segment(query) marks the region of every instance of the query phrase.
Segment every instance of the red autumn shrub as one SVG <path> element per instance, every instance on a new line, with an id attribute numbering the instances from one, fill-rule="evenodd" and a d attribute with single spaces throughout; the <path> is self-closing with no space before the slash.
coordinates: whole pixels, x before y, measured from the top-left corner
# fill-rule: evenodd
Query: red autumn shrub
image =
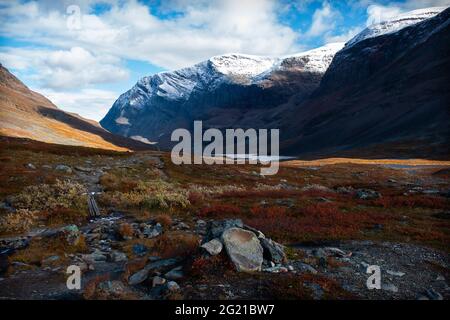
<path id="1" fill-rule="evenodd" d="M 396 196 L 385 196 L 379 199 L 373 201 L 373 205 L 380 206 L 385 208 L 400 207 L 405 207 L 412 208 L 416 207 L 436 209 L 445 209 L 450 208 L 450 201 L 442 197 L 435 196 L 415 195 L 407 196 L 401 195 Z"/>
<path id="2" fill-rule="evenodd" d="M 273 218 L 282 217 L 286 215 L 286 208 L 276 206 L 272 207 L 267 207 L 255 206 L 250 209 L 252 216 L 258 217 Z"/>
<path id="3" fill-rule="evenodd" d="M 228 204 L 215 204 L 201 209 L 198 215 L 203 217 L 210 216 L 227 216 L 231 215 L 233 216 L 240 215 L 242 212 L 240 208 L 236 206 Z"/>

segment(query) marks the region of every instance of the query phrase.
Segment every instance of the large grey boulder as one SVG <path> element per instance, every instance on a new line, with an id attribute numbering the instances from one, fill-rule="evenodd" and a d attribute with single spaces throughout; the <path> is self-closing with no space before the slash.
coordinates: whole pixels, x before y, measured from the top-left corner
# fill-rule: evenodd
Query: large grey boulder
<path id="1" fill-rule="evenodd" d="M 254 233 L 240 228 L 229 228 L 222 233 L 222 241 L 231 260 L 235 266 L 237 271 L 244 272 L 260 271 L 263 261 L 263 248 L 262 248 L 259 240 Z"/>

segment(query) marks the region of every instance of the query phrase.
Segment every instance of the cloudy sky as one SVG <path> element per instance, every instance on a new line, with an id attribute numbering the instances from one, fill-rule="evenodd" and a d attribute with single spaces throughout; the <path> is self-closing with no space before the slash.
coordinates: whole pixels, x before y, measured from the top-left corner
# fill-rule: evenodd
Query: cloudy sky
<path id="1" fill-rule="evenodd" d="M 130 88 L 141 77 L 165 70 L 170 70 L 194 64 L 215 55 L 233 52 L 272 56 L 296 53 L 332 42 L 347 41 L 371 22 L 384 20 L 403 12 L 430 6 L 450 6 L 450 0 L 400 0 L 396 1 L 372 0 L 293 0 L 156 0 L 144 1 L 104 0 L 22 1 L 0 0 L 0 62 L 21 79 L 29 87 L 45 95 L 61 108 L 99 121 L 106 113 L 118 96 Z"/>

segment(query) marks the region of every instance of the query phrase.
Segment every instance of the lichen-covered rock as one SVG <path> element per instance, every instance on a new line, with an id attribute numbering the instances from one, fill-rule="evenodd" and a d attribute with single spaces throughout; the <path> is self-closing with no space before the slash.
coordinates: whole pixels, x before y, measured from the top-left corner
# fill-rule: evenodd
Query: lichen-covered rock
<path id="1" fill-rule="evenodd" d="M 237 271 L 247 272 L 260 271 L 263 261 L 263 249 L 259 240 L 254 233 L 240 228 L 229 228 L 223 232 L 222 240 L 227 252 Z"/>

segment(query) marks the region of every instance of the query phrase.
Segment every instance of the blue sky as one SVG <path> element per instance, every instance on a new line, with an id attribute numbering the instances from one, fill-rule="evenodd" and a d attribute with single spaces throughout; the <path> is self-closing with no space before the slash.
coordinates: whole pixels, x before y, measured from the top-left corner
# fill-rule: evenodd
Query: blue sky
<path id="1" fill-rule="evenodd" d="M 276 56 L 300 52 L 330 43 L 347 41 L 371 23 L 382 21 L 401 13 L 420 8 L 435 6 L 450 6 L 450 0 L 349 0 L 345 1 L 319 0 L 290 1 L 284 0 L 153 0 L 146 1 L 102 0 L 22 1 L 0 0 L 0 62 L 21 79 L 29 87 L 45 95 L 61 108 L 95 120 L 101 120 L 117 97 L 136 83 L 141 77 L 165 70 L 171 70 L 191 65 L 215 55 L 233 52 L 260 55 Z"/>

